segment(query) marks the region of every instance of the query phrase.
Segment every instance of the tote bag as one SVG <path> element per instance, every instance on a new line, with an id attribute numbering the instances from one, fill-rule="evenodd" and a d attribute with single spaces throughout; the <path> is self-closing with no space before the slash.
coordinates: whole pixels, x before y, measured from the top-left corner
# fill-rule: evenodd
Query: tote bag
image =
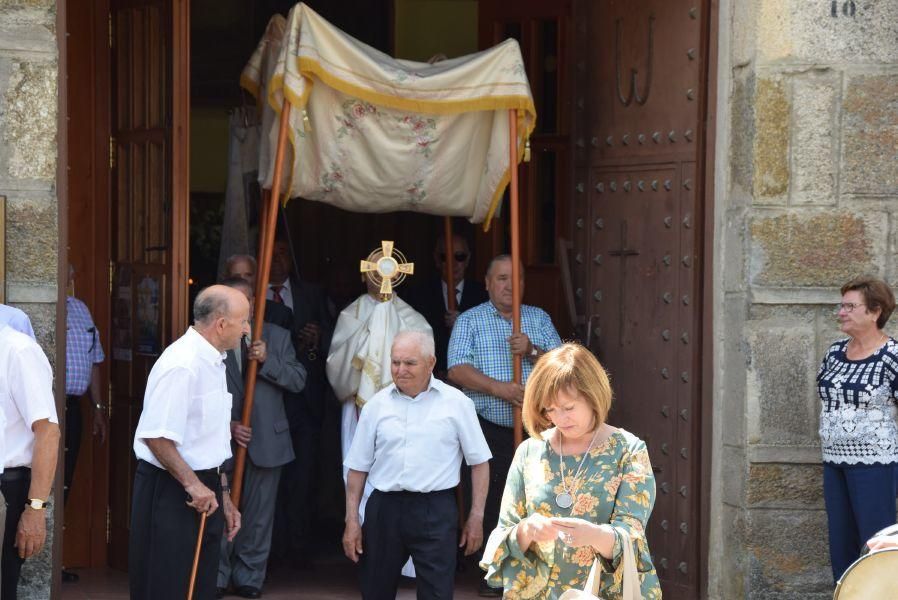
<path id="1" fill-rule="evenodd" d="M 616 533 L 620 536 L 623 552 L 623 576 L 621 600 L 643 600 L 634 554 L 630 537 L 627 531 L 621 528 L 615 528 Z M 566 591 L 560 596 L 558 600 L 607 600 L 598 596 L 601 581 L 602 565 L 598 558 L 593 563 L 584 590 L 571 589 Z"/>

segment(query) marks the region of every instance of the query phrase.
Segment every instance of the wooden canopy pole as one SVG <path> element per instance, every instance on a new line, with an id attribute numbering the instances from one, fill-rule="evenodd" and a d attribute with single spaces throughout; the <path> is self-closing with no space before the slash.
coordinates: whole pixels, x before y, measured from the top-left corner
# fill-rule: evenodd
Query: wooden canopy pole
<path id="1" fill-rule="evenodd" d="M 260 253 L 258 259 L 252 339 L 254 343 L 261 339 L 264 320 L 264 314 L 278 212 L 278 205 L 289 121 L 290 105 L 285 99 L 281 112 L 272 186 L 266 207 L 263 211 L 266 220 L 260 223 Z M 249 360 L 245 375 L 245 392 L 241 423 L 244 427 L 250 425 L 254 396 L 255 386 L 259 365 L 257 360 Z M 241 496 L 246 457 L 246 448 L 238 445 L 236 450 L 235 465 L 232 483 L 231 500 L 239 508 Z"/>
<path id="2" fill-rule="evenodd" d="M 445 245 L 444 248 L 446 259 L 444 263 L 445 275 L 445 281 L 447 285 L 447 308 L 449 312 L 454 312 L 457 308 L 455 289 L 456 283 L 454 280 L 454 274 L 453 270 L 454 264 L 454 252 L 453 243 L 452 224 L 451 217 L 446 216 L 444 226 Z"/>
<path id="3" fill-rule="evenodd" d="M 517 110 L 512 108 L 509 113 L 510 145 L 509 149 L 510 163 L 510 217 L 511 239 L 512 283 L 513 306 L 512 317 L 513 334 L 521 333 L 521 300 L 520 295 L 521 281 L 520 224 L 518 183 L 517 122 Z M 523 440 L 523 433 L 521 407 L 514 407 L 513 414 L 514 442 L 516 448 Z M 513 354 L 513 382 L 522 384 L 522 356 L 518 354 Z"/>

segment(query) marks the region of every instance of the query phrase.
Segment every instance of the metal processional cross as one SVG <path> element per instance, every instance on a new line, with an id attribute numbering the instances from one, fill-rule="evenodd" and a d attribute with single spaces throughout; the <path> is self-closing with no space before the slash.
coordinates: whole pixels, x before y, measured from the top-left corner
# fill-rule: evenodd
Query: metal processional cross
<path id="1" fill-rule="evenodd" d="M 391 296 L 394 287 L 400 285 L 406 276 L 414 274 L 414 263 L 406 261 L 405 257 L 399 250 L 394 248 L 394 241 L 382 241 L 380 249 L 372 251 L 367 258 L 360 262 L 360 272 L 364 273 L 371 281 L 380 285 L 380 295 L 385 296 Z"/>

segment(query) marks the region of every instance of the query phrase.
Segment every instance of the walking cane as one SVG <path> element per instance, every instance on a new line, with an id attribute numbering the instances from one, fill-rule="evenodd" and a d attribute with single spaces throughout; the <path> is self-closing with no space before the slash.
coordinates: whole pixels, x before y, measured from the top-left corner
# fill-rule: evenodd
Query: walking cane
<path id="1" fill-rule="evenodd" d="M 198 568 L 198 563 L 200 555 L 202 541 L 207 517 L 207 513 L 203 512 L 201 515 L 200 525 L 192 568 L 187 596 L 187 600 L 192 600 Z"/>

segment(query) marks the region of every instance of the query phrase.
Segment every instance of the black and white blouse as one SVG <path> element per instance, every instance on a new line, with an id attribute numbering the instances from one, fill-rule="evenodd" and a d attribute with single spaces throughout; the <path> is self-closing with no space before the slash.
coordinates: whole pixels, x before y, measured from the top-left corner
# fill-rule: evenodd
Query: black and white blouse
<path id="1" fill-rule="evenodd" d="M 824 462 L 836 464 L 885 464 L 898 463 L 898 384 L 898 342 L 890 337 L 885 344 L 870 356 L 861 360 L 850 360 L 845 356 L 849 339 L 840 340 L 831 345 L 823 359 L 817 378 L 818 392 L 822 402 L 819 432 Z"/>

